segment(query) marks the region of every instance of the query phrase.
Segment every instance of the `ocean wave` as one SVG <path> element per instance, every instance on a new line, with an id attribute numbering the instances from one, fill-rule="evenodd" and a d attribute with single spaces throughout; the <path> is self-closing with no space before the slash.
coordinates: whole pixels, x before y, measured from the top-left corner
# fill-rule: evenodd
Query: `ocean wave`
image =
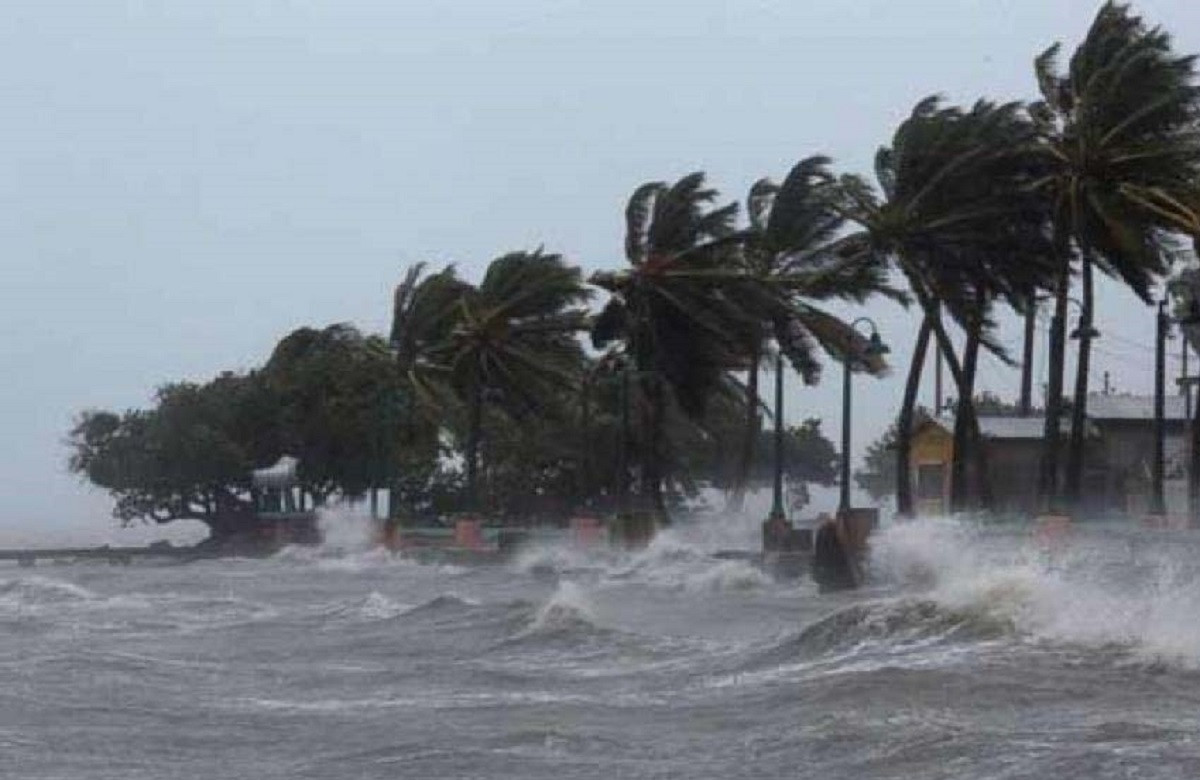
<path id="1" fill-rule="evenodd" d="M 1014 533 L 1000 534 L 961 521 L 931 520 L 897 525 L 883 531 L 873 542 L 871 570 L 907 593 L 918 592 L 946 614 L 971 616 L 1035 641 L 1080 646 L 1097 650 L 1122 649 L 1127 659 L 1200 669 L 1200 625 L 1194 618 L 1194 605 L 1200 601 L 1200 572 L 1192 556 L 1194 541 L 1174 547 L 1147 545 L 1132 531 L 1090 544 L 1086 529 L 1077 538 L 1054 550 L 1044 549 L 1031 536 Z"/>
<path id="2" fill-rule="evenodd" d="M 425 614 L 441 614 L 455 612 L 459 612 L 481 606 L 480 601 L 452 593 L 443 593 L 406 610 L 401 614 L 414 616 Z"/>
<path id="3" fill-rule="evenodd" d="M 51 605 L 97 601 L 101 598 L 90 590 L 70 582 L 35 575 L 8 580 L 0 580 L 0 602 L 16 607 Z"/>
<path id="4" fill-rule="evenodd" d="M 520 601 L 509 605 L 506 636 L 498 643 L 497 648 L 520 648 L 527 649 L 531 646 L 568 651 L 572 654 L 592 653 L 600 644 L 616 651 L 620 643 L 612 641 L 620 632 L 601 626 L 596 615 L 595 606 L 590 597 L 580 585 L 570 580 L 563 580 L 546 600 L 539 604 Z"/>
<path id="5" fill-rule="evenodd" d="M 528 634 L 539 634 L 576 633 L 580 631 L 592 631 L 598 627 L 595 621 L 594 607 L 582 589 L 575 582 L 563 581 L 548 600 L 535 612 L 528 626 Z"/>
<path id="6" fill-rule="evenodd" d="M 351 574 L 381 570 L 412 570 L 448 576 L 459 576 L 469 571 L 468 567 L 436 561 L 426 561 L 378 546 L 363 548 L 349 548 L 333 545 L 290 545 L 284 547 L 272 556 L 269 560 L 284 564 L 310 566 L 319 571 L 334 573 L 347 573 Z"/>
<path id="7" fill-rule="evenodd" d="M 821 655 L 872 644 L 896 647 L 911 645 L 926 647 L 932 643 L 993 640 L 1012 634 L 1013 625 L 1001 617 L 982 611 L 950 609 L 932 600 L 902 598 L 895 600 L 854 605 L 835 612 L 805 627 L 785 644 L 788 650 L 806 655 Z"/>
<path id="8" fill-rule="evenodd" d="M 323 623 L 344 621 L 371 622 L 391 620 L 408 612 L 414 608 L 413 604 L 396 601 L 377 591 L 371 591 L 366 596 L 333 603 L 320 608 L 309 618 L 314 618 Z"/>
<path id="9" fill-rule="evenodd" d="M 523 551 L 512 564 L 513 570 L 542 579 L 552 580 L 568 576 L 575 580 L 641 585 L 692 593 L 730 592 L 760 590 L 774 585 L 772 578 L 748 560 L 718 560 L 709 545 L 693 538 L 696 532 L 687 533 L 671 528 L 658 533 L 646 548 L 634 551 L 622 551 L 605 548 L 585 549 L 566 543 L 559 545 L 542 545 Z"/>

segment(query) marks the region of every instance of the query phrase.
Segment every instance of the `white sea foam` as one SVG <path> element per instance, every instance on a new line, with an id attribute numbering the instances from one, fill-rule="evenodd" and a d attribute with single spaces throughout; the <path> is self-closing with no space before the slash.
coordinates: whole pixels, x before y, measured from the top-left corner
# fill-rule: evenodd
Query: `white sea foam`
<path id="1" fill-rule="evenodd" d="M 565 543 L 541 543 L 526 547 L 519 551 L 511 564 L 511 568 L 519 573 L 536 575 L 551 574 L 585 570 L 602 570 L 612 565 L 617 558 L 606 549 L 598 547 L 591 548 Z"/>
<path id="2" fill-rule="evenodd" d="M 894 525 L 882 531 L 872 543 L 872 571 L 897 583 L 907 592 L 919 591 L 947 609 L 1010 623 L 1018 633 L 1040 640 L 1081 645 L 1096 648 L 1121 647 L 1138 659 L 1179 664 L 1189 668 L 1200 668 L 1200 625 L 1194 618 L 1194 605 L 1200 601 L 1200 580 L 1195 565 L 1184 565 L 1179 553 L 1165 547 L 1136 547 L 1136 536 L 1130 531 L 1102 545 L 1090 544 L 1086 528 L 1055 550 L 1046 550 L 1029 534 L 997 534 L 959 520 L 935 519 Z"/>
<path id="3" fill-rule="evenodd" d="M 96 601 L 100 597 L 91 591 L 73 583 L 36 575 L 0 581 L 0 603 L 15 607 L 23 607 L 76 602 Z"/>
<path id="4" fill-rule="evenodd" d="M 648 584 L 675 590 L 693 592 L 740 591 L 764 588 L 771 584 L 771 579 L 752 563 L 740 560 L 720 560 L 713 557 L 716 548 L 705 537 L 704 527 L 720 522 L 715 520 L 665 529 L 658 534 L 645 549 L 631 553 L 618 560 L 605 572 L 610 580 Z"/>
<path id="5" fill-rule="evenodd" d="M 595 625 L 594 605 L 580 586 L 568 580 L 561 581 L 555 591 L 547 601 L 539 608 L 530 624 L 529 631 L 535 633 L 569 628 L 582 624 Z"/>
<path id="6" fill-rule="evenodd" d="M 370 620 L 388 620 L 404 613 L 412 609 L 413 605 L 395 601 L 376 591 L 372 591 L 369 595 L 358 604 L 355 611 L 360 617 Z"/>
<path id="7" fill-rule="evenodd" d="M 334 551 L 345 553 L 363 553 L 378 547 L 376 524 L 361 505 L 352 505 L 340 504 L 318 510 L 318 524 L 322 537 L 321 548 L 327 552 Z"/>
<path id="8" fill-rule="evenodd" d="M 679 521 L 669 528 L 660 530 L 644 549 L 626 551 L 603 546 L 581 547 L 568 542 L 540 544 L 523 550 L 511 565 L 516 571 L 538 577 L 570 576 L 574 579 L 602 583 L 641 584 L 672 590 L 698 593 L 758 590 L 772 585 L 772 579 L 753 563 L 743 560 L 715 558 L 713 552 L 732 549 L 753 550 L 753 546 L 733 543 L 744 535 L 743 519 L 711 514 Z"/>

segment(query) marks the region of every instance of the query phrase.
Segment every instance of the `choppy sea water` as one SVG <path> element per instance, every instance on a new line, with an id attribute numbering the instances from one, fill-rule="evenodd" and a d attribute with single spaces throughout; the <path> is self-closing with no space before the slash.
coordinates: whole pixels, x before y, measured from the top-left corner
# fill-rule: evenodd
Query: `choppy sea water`
<path id="1" fill-rule="evenodd" d="M 851 595 L 821 595 L 808 583 L 774 583 L 744 562 L 713 560 L 711 550 L 730 544 L 730 529 L 703 525 L 674 529 L 637 554 L 592 553 L 562 548 L 532 549 L 508 565 L 472 568 L 421 564 L 348 545 L 285 552 L 272 559 L 122 566 L 80 565 L 0 568 L 0 778 L 756 778 L 1190 778 L 1200 776 L 1200 546 L 1190 534 L 1093 527 L 1048 548 L 1023 529 L 996 530 L 943 519 L 887 528 L 874 540 L 870 589 Z"/>

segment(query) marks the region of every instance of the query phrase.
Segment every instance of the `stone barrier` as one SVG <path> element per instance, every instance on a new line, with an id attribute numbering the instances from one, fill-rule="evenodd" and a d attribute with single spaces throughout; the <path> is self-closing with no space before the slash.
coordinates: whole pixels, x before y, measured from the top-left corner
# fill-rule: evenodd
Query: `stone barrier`
<path id="1" fill-rule="evenodd" d="M 606 529 L 603 523 L 597 518 L 589 516 L 581 516 L 570 519 L 570 537 L 573 544 L 580 547 L 593 547 L 603 544 L 606 540 Z"/>

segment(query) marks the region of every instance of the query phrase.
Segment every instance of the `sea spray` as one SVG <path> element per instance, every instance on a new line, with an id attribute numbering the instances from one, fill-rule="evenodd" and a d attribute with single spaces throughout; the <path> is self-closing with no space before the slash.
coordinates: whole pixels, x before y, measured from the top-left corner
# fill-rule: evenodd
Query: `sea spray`
<path id="1" fill-rule="evenodd" d="M 318 510 L 318 524 L 322 539 L 322 547 L 328 551 L 340 551 L 344 553 L 359 553 L 367 551 L 378 546 L 376 522 L 359 506 L 340 504 L 335 506 Z"/>
<path id="2" fill-rule="evenodd" d="M 361 600 L 356 606 L 354 611 L 357 617 L 367 620 L 389 620 L 410 610 L 413 605 L 395 601 L 377 591 L 373 591 Z"/>
<path id="3" fill-rule="evenodd" d="M 890 526 L 872 541 L 871 572 L 900 588 L 901 598 L 926 597 L 946 610 L 1010 624 L 1017 635 L 1038 641 L 1084 646 L 1096 649 L 1119 648 L 1137 660 L 1178 664 L 1190 669 L 1200 668 L 1200 626 L 1194 618 L 1195 604 L 1200 602 L 1200 573 L 1195 564 L 1196 541 L 1184 536 L 1149 544 L 1140 529 L 1128 527 L 1082 529 L 1077 538 L 1056 549 L 1045 549 L 1024 527 L 1003 531 L 954 519 L 928 519 Z"/>
<path id="4" fill-rule="evenodd" d="M 733 545 L 733 541 L 745 535 L 742 520 L 731 521 L 728 515 L 706 514 L 689 517 L 659 531 L 646 547 L 638 550 L 624 550 L 602 546 L 579 546 L 568 540 L 557 543 L 543 542 L 522 550 L 510 565 L 511 570 L 541 579 L 551 579 L 567 575 L 576 579 L 605 583 L 641 584 L 691 592 L 738 591 L 758 589 L 771 585 L 771 578 L 747 560 L 720 560 L 712 554 L 720 550 L 755 548 Z"/>
<path id="5" fill-rule="evenodd" d="M 0 603 L 16 607 L 91 601 L 95 600 L 99 597 L 90 590 L 74 583 L 36 575 L 0 581 Z"/>
<path id="6" fill-rule="evenodd" d="M 318 525 L 321 532 L 322 542 L 316 545 L 288 545 L 272 556 L 276 561 L 314 564 L 320 569 L 328 571 L 352 572 L 384 566 L 418 565 L 415 560 L 396 554 L 379 544 L 375 520 L 357 506 L 340 504 L 318 510 Z M 459 567 L 444 566 L 446 573 L 451 574 L 460 571 Z"/>
<path id="7" fill-rule="evenodd" d="M 536 611 L 529 625 L 528 633 L 545 633 L 569 630 L 582 626 L 595 627 L 594 606 L 582 588 L 572 581 L 563 580 L 547 601 Z"/>

